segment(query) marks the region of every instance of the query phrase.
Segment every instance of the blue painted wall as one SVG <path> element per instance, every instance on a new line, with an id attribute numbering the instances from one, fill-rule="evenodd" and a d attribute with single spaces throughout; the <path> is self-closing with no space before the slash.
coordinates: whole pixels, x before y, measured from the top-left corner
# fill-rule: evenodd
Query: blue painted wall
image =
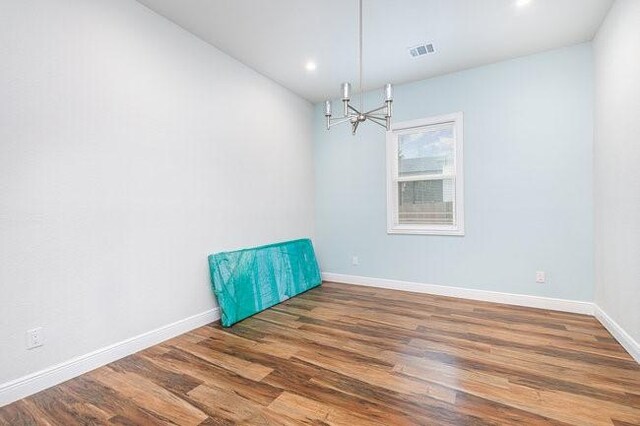
<path id="1" fill-rule="evenodd" d="M 386 234 L 385 134 L 382 128 L 369 124 L 362 126 L 354 138 L 346 125 L 325 131 L 322 105 L 316 105 L 315 147 L 317 251 L 322 270 L 328 272 L 532 295 L 591 301 L 593 297 L 593 207 L 592 184 L 593 117 L 593 62 L 591 44 L 587 43 L 395 87 L 395 122 L 460 111 L 464 112 L 465 208 L 466 233 L 465 237 L 445 236 L 394 235 Z M 382 91 L 365 94 L 365 104 L 372 107 L 382 100 Z M 547 284 L 535 284 L 535 273 L 539 269 L 547 272 Z M 359 266 L 351 266 L 352 255 L 359 256 Z"/>

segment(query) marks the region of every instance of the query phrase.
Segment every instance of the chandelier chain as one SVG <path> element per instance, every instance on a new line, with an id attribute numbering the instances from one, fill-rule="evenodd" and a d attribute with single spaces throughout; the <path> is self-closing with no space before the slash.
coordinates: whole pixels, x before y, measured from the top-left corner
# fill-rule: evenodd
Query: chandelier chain
<path id="1" fill-rule="evenodd" d="M 359 54 L 359 90 L 360 106 L 360 110 L 363 111 L 363 88 L 362 84 L 363 78 L 363 0 L 359 0 Z"/>

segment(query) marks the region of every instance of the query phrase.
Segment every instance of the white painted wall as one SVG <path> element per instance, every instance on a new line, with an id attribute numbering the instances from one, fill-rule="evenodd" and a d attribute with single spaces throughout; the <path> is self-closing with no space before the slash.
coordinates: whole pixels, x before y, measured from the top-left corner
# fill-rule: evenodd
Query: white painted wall
<path id="1" fill-rule="evenodd" d="M 640 112 L 640 0 L 617 0 L 594 40 L 596 97 L 595 108 L 594 172 L 595 224 L 595 261 L 596 303 L 636 341 L 640 342 Z"/>
<path id="2" fill-rule="evenodd" d="M 206 256 L 212 252 L 313 235 L 312 105 L 131 0 L 0 0 L 0 383 L 210 309 L 215 304 L 210 288 Z M 47 340 L 43 348 L 25 350 L 25 330 L 42 325 Z"/>

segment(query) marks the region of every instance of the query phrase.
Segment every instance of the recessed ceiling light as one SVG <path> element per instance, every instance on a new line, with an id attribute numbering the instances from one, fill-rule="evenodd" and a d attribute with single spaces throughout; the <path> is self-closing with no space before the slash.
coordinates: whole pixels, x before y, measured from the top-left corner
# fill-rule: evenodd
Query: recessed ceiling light
<path id="1" fill-rule="evenodd" d="M 530 4 L 532 0 L 517 0 L 516 2 L 516 6 L 521 7 L 522 7 L 526 6 Z"/>
<path id="2" fill-rule="evenodd" d="M 310 71 L 315 71 L 317 67 L 316 63 L 312 61 L 308 61 L 305 66 L 305 68 L 306 70 L 312 72 Z"/>

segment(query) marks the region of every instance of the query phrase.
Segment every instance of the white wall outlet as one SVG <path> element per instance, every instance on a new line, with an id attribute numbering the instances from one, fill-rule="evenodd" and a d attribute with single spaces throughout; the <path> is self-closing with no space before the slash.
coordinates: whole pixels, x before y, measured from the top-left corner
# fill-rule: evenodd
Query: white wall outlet
<path id="1" fill-rule="evenodd" d="M 544 271 L 537 271 L 536 274 L 536 283 L 545 283 L 546 281 L 546 275 Z"/>
<path id="2" fill-rule="evenodd" d="M 44 342 L 43 330 L 41 326 L 27 331 L 27 341 L 26 345 L 27 349 L 31 349 L 42 346 Z"/>
<path id="3" fill-rule="evenodd" d="M 359 265 L 359 260 L 358 256 L 352 256 L 352 265 L 355 266 Z"/>

